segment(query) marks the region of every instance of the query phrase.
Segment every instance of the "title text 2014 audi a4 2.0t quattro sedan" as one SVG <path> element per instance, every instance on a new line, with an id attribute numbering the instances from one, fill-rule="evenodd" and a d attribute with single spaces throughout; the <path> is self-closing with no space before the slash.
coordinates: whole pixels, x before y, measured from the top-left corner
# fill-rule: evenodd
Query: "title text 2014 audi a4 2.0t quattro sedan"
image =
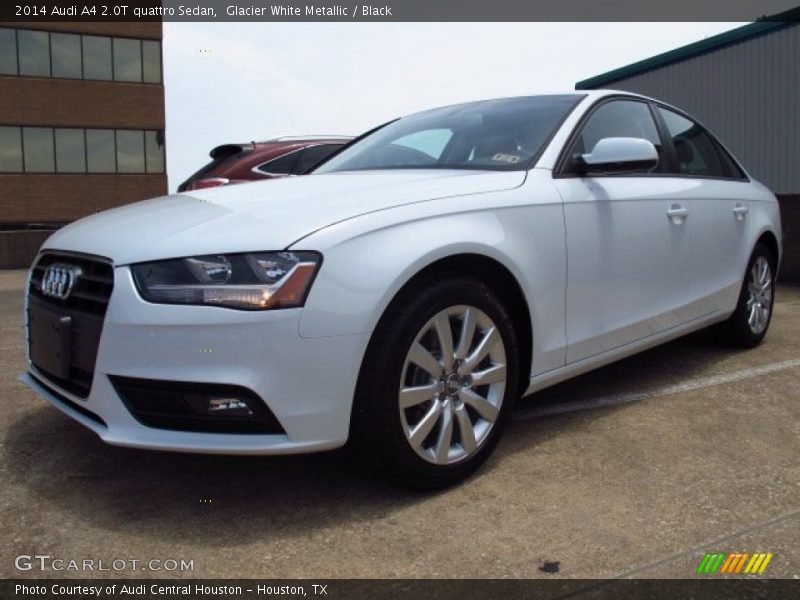
<path id="1" fill-rule="evenodd" d="M 711 324 L 722 339 L 745 347 L 759 344 L 769 327 L 781 246 L 778 208 L 773 194 L 752 178 L 712 134 L 685 113 L 654 100 L 615 92 L 588 92 L 482 101 L 437 109 L 398 119 L 360 138 L 305 177 L 198 191 L 146 201 L 93 215 L 60 230 L 46 242 L 31 271 L 27 300 L 28 372 L 21 378 L 50 402 L 112 444 L 153 449 L 216 453 L 269 454 L 320 451 L 352 442 L 356 451 L 394 478 L 416 487 L 441 487 L 466 477 L 491 453 L 517 397 Z"/>

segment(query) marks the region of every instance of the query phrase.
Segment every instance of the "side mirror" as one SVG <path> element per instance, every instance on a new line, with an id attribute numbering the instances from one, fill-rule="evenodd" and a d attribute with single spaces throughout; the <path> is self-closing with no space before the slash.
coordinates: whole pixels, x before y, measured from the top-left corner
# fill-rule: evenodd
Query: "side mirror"
<path id="1" fill-rule="evenodd" d="M 622 173 L 627 172 L 650 171 L 658 165 L 658 156 L 655 146 L 649 141 L 641 138 L 617 137 L 601 138 L 595 145 L 591 153 L 576 155 L 573 159 L 573 166 L 575 171 L 581 174 L 592 173 Z"/>

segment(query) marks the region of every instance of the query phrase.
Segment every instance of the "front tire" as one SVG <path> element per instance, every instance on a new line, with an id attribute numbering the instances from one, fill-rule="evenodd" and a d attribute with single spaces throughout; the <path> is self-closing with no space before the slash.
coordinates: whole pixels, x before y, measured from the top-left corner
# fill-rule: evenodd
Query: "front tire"
<path id="1" fill-rule="evenodd" d="M 730 345 L 746 348 L 756 347 L 764 339 L 771 321 L 775 295 L 775 274 L 776 260 L 764 244 L 760 243 L 756 245 L 749 261 L 735 311 L 727 320 L 714 326 L 712 330 L 719 340 Z"/>
<path id="2" fill-rule="evenodd" d="M 356 451 L 373 467 L 405 485 L 428 490 L 446 487 L 465 479 L 483 463 L 495 447 L 503 428 L 510 407 L 518 392 L 518 344 L 511 317 L 495 294 L 482 282 L 460 277 L 450 278 L 418 285 L 402 293 L 387 311 L 376 329 L 362 364 L 353 410 L 352 428 Z"/>

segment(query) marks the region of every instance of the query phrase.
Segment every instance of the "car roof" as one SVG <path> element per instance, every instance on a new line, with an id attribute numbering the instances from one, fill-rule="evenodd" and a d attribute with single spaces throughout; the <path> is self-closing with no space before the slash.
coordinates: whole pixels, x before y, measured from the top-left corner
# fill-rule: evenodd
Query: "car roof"
<path id="1" fill-rule="evenodd" d="M 690 117 L 693 120 L 699 123 L 696 118 L 688 114 L 681 108 L 661 99 L 648 96 L 641 94 L 622 90 L 604 89 L 598 90 L 576 90 L 575 93 L 585 95 L 587 100 L 590 102 L 606 97 L 613 96 L 624 96 L 656 103 L 663 106 Z"/>

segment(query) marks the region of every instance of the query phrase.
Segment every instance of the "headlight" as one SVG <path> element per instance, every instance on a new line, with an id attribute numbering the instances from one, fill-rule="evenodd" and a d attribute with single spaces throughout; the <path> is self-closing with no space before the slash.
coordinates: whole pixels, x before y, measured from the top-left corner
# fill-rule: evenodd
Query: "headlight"
<path id="1" fill-rule="evenodd" d="M 145 300 L 156 303 L 211 305 L 247 310 L 259 310 L 298 307 L 303 305 L 312 282 L 321 262 L 321 256 L 314 252 L 293 252 L 286 251 L 219 255 L 209 255 L 136 264 L 131 267 L 134 279 L 140 294 Z"/>

